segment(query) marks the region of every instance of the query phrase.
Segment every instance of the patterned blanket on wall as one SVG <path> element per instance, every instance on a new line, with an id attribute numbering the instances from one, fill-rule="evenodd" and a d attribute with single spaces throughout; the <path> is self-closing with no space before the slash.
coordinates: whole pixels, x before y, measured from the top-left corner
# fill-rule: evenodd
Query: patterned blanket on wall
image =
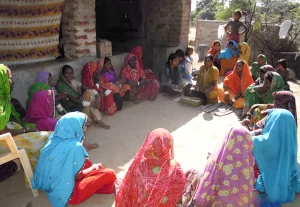
<path id="1" fill-rule="evenodd" d="M 8 65 L 30 63 L 54 59 L 58 56 L 59 52 L 58 49 L 60 24 L 64 0 L 0 0 L 0 62 Z"/>

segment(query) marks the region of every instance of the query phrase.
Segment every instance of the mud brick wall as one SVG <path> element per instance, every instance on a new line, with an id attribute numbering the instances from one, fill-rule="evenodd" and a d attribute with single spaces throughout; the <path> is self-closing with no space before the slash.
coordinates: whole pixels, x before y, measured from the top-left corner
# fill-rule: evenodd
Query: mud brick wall
<path id="1" fill-rule="evenodd" d="M 63 45 L 64 45 L 65 56 L 68 58 L 75 59 L 86 56 L 96 56 L 96 21 L 95 4 L 95 0 L 65 0 L 64 8 L 63 12 L 62 21 Z"/>

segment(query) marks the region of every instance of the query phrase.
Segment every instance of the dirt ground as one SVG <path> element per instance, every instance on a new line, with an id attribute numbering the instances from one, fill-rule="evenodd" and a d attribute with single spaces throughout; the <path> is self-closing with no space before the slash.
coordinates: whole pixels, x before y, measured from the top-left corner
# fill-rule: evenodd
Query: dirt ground
<path id="1" fill-rule="evenodd" d="M 105 117 L 105 121 L 112 126 L 111 130 L 107 130 L 91 127 L 87 133 L 87 141 L 99 143 L 100 147 L 89 152 L 90 157 L 93 162 L 101 162 L 108 168 L 114 169 L 118 177 L 123 177 L 137 151 L 138 151 L 148 133 L 155 128 L 165 128 L 170 131 L 174 139 L 175 145 L 175 158 L 180 163 L 184 170 L 195 168 L 201 171 L 205 168 L 207 153 L 217 148 L 222 140 L 224 134 L 229 130 L 231 126 L 239 124 L 236 116 L 232 114 L 222 117 L 217 117 L 180 105 L 174 101 L 170 100 L 165 97 L 159 96 L 155 102 L 144 102 L 138 105 L 135 105 L 127 103 L 124 109 L 113 116 Z M 45 193 L 41 192 L 37 198 L 33 198 L 30 190 L 25 188 L 23 171 L 19 171 L 13 176 L 7 180 L 0 183 L 0 196 L 1 202 L 0 206 L 7 207 L 25 207 L 31 200 L 34 207 L 51 207 L 46 197 Z M 78 207 L 107 207 L 114 206 L 114 195 L 94 195 Z M 298 116 L 300 119 L 300 89 L 299 84 L 291 83 L 292 89 L 297 98 Z M 292 207 L 300 206 L 300 195 L 293 203 L 285 206 Z"/>

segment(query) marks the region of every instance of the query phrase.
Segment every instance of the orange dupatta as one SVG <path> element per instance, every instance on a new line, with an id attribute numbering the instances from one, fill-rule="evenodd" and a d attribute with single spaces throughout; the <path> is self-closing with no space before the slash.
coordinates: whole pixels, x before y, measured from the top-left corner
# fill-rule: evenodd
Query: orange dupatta
<path id="1" fill-rule="evenodd" d="M 244 60 L 244 66 L 241 77 L 239 76 L 236 70 L 236 65 L 234 68 L 232 73 L 225 78 L 224 83 L 223 85 L 227 87 L 229 91 L 231 91 L 235 93 L 236 94 L 240 92 L 240 91 L 244 94 L 245 91 L 253 82 L 251 71 L 250 71 L 248 63 Z"/>

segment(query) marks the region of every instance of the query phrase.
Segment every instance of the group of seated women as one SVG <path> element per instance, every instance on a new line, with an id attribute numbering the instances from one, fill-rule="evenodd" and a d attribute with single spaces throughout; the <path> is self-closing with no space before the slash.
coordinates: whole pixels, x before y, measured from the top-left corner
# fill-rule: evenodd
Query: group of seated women
<path id="1" fill-rule="evenodd" d="M 109 57 L 99 59 L 99 61 L 87 63 L 82 70 L 82 81 L 80 82 L 74 78 L 74 72 L 72 67 L 68 65 L 64 65 L 61 69 L 59 79 L 54 85 L 52 75 L 48 72 L 40 72 L 37 76 L 35 82 L 30 88 L 28 92 L 28 97 L 26 101 L 26 109 L 24 109 L 17 99 L 11 99 L 11 91 L 13 87 L 12 76 L 12 71 L 6 66 L 0 63 L 0 79 L 2 83 L 0 87 L 0 134 L 11 132 L 17 146 L 26 150 L 34 170 L 38 158 L 40 149 L 43 148 L 48 138 L 62 116 L 68 113 L 78 111 L 84 112 L 87 116 L 87 127 L 93 123 L 97 126 L 107 129 L 111 128 L 103 120 L 102 113 L 112 115 L 123 107 L 123 100 L 138 103 L 143 100 L 149 100 L 154 101 L 158 95 L 160 85 L 155 74 L 151 70 L 143 68 L 142 61 L 142 51 L 141 47 L 135 47 L 126 57 L 119 76 L 116 72 Z M 1 166 L 0 180 L 3 180 L 15 171 L 15 164 L 12 162 Z M 4 141 L 0 141 L 0 153 L 4 153 L 8 151 L 8 147 Z M 96 143 L 92 144 L 85 142 L 83 147 L 87 150 L 93 149 L 99 147 Z"/>
<path id="2" fill-rule="evenodd" d="M 117 179 L 113 170 L 105 168 L 102 163 L 92 164 L 88 158 L 88 154 L 83 146 L 87 120 L 86 114 L 79 112 L 73 112 L 63 116 L 57 124 L 55 130 L 42 150 L 34 176 L 31 182 L 34 188 L 46 191 L 49 200 L 53 206 L 65 206 L 69 204 L 79 204 L 94 194 L 110 194 L 114 192 L 116 196 L 115 201 L 116 207 L 154 206 L 183 207 L 238 206 L 267 206 L 278 207 L 282 204 L 294 201 L 295 193 L 300 193 L 300 180 L 297 159 L 297 127 L 295 118 L 290 111 L 283 109 L 273 109 L 266 112 L 267 117 L 261 131 L 260 135 L 255 135 L 242 126 L 237 126 L 230 128 L 224 137 L 222 144 L 218 150 L 208 155 L 206 167 L 203 172 L 193 169 L 184 172 L 180 165 L 174 158 L 174 141 L 170 133 L 164 129 L 157 129 L 150 132 L 134 158 L 123 180 Z"/>

